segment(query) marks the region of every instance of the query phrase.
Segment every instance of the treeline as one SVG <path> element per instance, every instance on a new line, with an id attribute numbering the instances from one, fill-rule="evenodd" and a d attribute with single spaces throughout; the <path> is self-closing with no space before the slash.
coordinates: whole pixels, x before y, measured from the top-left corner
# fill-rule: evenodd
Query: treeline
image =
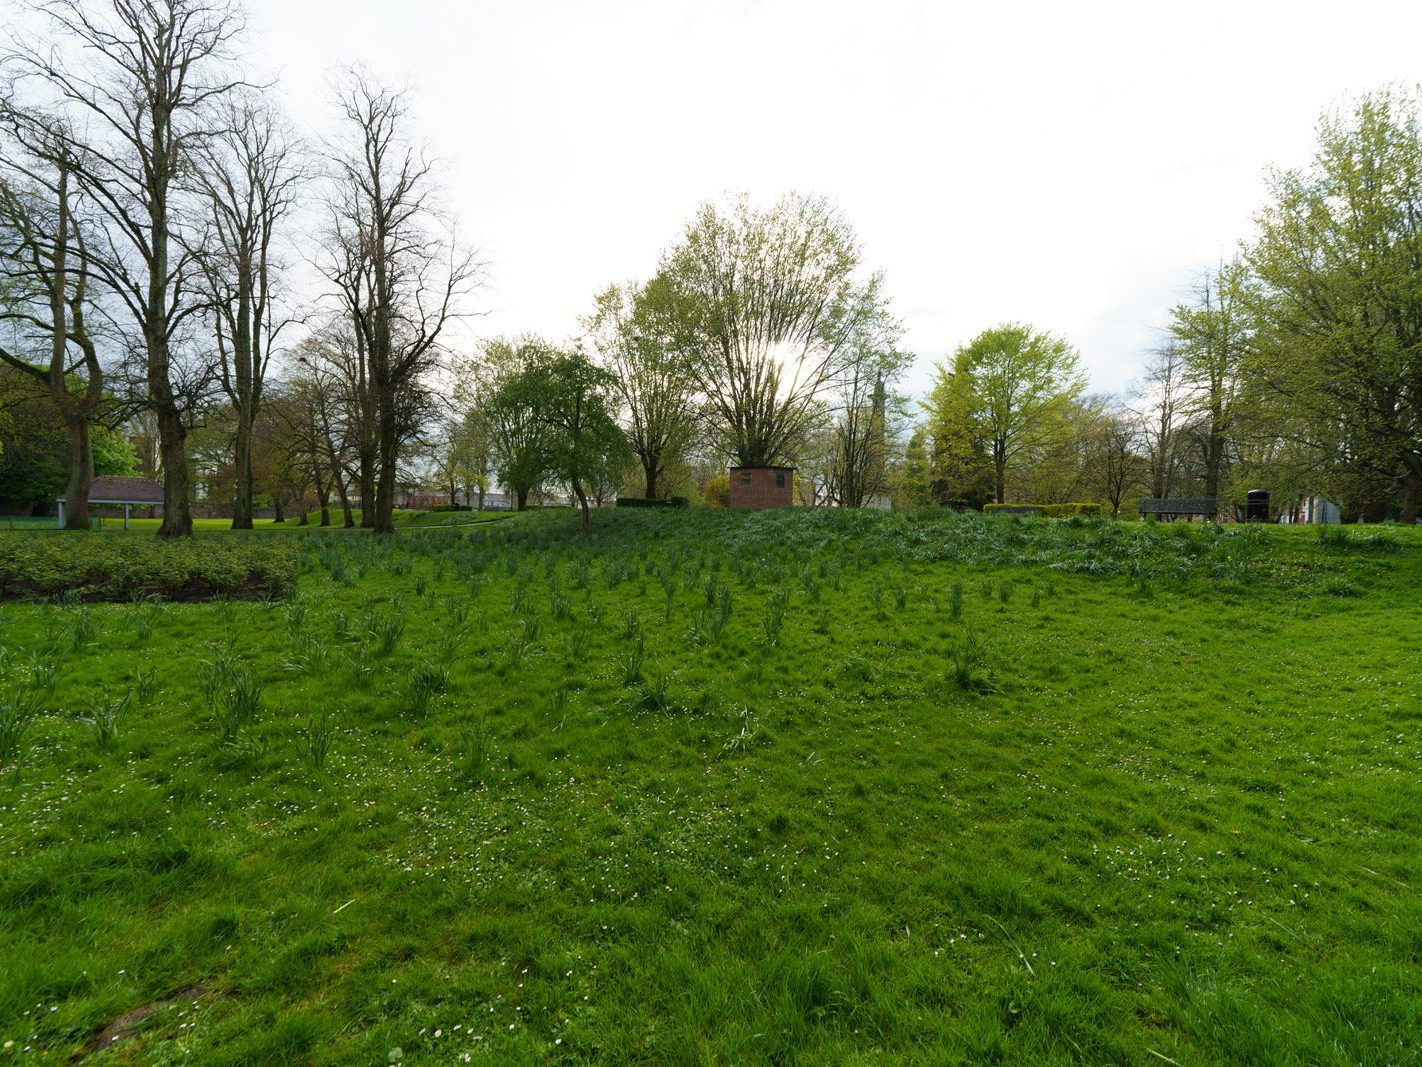
<path id="1" fill-rule="evenodd" d="M 1100 500 L 1115 510 L 1135 496 L 1203 496 L 1240 504 L 1249 488 L 1265 487 L 1285 506 L 1317 494 L 1337 502 L 1345 519 L 1416 521 L 1422 501 L 1422 132 L 1418 92 L 1392 88 L 1362 97 L 1320 120 L 1315 158 L 1308 167 L 1270 172 L 1267 199 L 1235 256 L 1204 275 L 1192 299 L 1171 309 L 1161 346 L 1146 361 L 1138 386 L 1126 397 L 1087 396 L 1075 353 L 1059 339 L 1017 325 L 987 331 L 940 367 L 922 425 L 911 436 L 896 481 L 897 498 L 906 506 L 938 502 Z"/>
<path id="2" fill-rule="evenodd" d="M 584 509 L 624 489 L 654 497 L 703 477 L 706 465 L 792 463 L 811 435 L 830 433 L 835 460 L 821 498 L 854 505 L 887 487 L 890 391 L 907 363 L 877 275 L 864 272 L 851 228 L 826 200 L 791 195 L 766 208 L 742 200 L 702 207 L 647 281 L 614 285 L 590 301 L 584 336 L 557 343 L 531 336 L 490 340 L 472 355 L 452 345 L 450 326 L 467 311 L 481 271 L 440 204 L 437 173 L 409 134 L 411 99 L 356 71 L 340 79 L 337 132 L 318 144 L 301 138 L 235 58 L 246 30 L 233 0 L 105 0 L 94 4 L 32 3 L 29 9 L 40 36 L 17 40 L 0 59 L 8 75 L 0 110 L 0 356 L 14 381 L 48 397 L 47 411 L 66 436 L 68 525 L 87 526 L 87 488 L 96 470 L 95 437 L 121 427 L 139 446 L 138 467 L 164 480 L 164 537 L 190 533 L 194 498 L 232 512 L 234 528 L 250 528 L 258 504 L 363 526 L 389 533 L 400 486 L 447 485 L 449 499 L 482 497 L 497 481 L 524 507 L 533 493 L 569 493 Z M 53 467 L 30 465 L 32 480 L 53 481 Z M 47 502 L 58 486 L 27 496 Z"/>
<path id="3" fill-rule="evenodd" d="M 428 417 L 426 378 L 441 364 L 444 336 L 476 279 L 477 265 L 436 203 L 434 170 L 408 136 L 407 100 L 359 72 L 346 74 L 336 97 L 339 131 L 321 146 L 305 143 L 281 116 L 271 94 L 236 63 L 246 25 L 232 0 L 103 0 L 97 3 L 35 3 L 26 12 L 42 30 L 32 38 L 19 31 L 0 59 L 6 75 L 0 119 L 0 361 L 47 393 L 68 438 L 67 524 L 85 527 L 95 428 L 138 419 L 148 434 L 164 487 L 163 536 L 189 534 L 195 487 L 209 492 L 226 467 L 234 527 L 252 526 L 256 452 L 343 498 L 359 496 L 364 524 L 389 531 L 401 455 Z M 322 471 L 295 455 L 300 439 L 327 439 Z M 204 469 L 198 462 L 216 435 L 225 440 L 229 462 Z M 263 430 L 281 430 L 283 441 L 258 441 Z"/>
<path id="4" fill-rule="evenodd" d="M 497 484 L 521 507 L 545 492 L 570 497 L 583 509 L 621 494 L 722 496 L 725 465 L 794 465 L 800 503 L 851 507 L 1095 500 L 1118 512 L 1138 495 L 1237 498 L 1258 483 L 1284 501 L 1319 493 L 1340 502 L 1347 516 L 1415 518 L 1422 499 L 1422 243 L 1418 96 L 1399 90 L 1375 94 L 1322 121 L 1314 163 L 1274 174 L 1254 233 L 1175 310 L 1130 396 L 1091 395 L 1078 354 L 1064 338 L 1019 322 L 988 329 L 939 366 L 930 395 L 917 406 L 904 397 L 902 330 L 846 219 L 823 198 L 790 194 L 768 207 L 742 197 L 700 207 L 646 279 L 615 283 L 592 297 L 576 338 L 503 337 L 462 352 L 450 329 L 470 308 L 482 271 L 442 203 L 437 172 L 410 134 L 410 98 L 355 70 L 338 82 L 335 132 L 318 143 L 300 136 L 235 58 L 246 30 L 234 0 L 108 0 L 85 4 L 34 2 L 36 34 L 5 51 L 0 121 L 0 431 L 33 500 L 65 491 L 69 524 L 85 526 L 87 487 L 96 470 L 155 470 L 165 483 L 164 536 L 191 531 L 190 503 L 199 496 L 247 529 L 260 505 L 391 532 L 400 489 L 438 487 L 449 500 L 479 505 Z M 113 444 L 138 442 L 136 458 Z"/>

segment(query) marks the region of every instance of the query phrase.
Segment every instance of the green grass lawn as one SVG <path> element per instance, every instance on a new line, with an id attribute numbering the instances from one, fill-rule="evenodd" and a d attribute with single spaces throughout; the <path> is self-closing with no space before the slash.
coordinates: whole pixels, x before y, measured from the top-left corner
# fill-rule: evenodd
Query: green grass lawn
<path id="1" fill-rule="evenodd" d="M 1422 785 L 1422 537 L 1413 529 L 1329 530 L 795 511 L 763 514 L 603 512 L 586 538 L 570 512 L 384 539 L 335 533 L 302 537 L 299 594 L 284 603 L 0 605 L 0 1058 L 71 1057 L 119 1034 L 101 1059 L 138 1063 L 643 1062 L 1404 1063 L 1422 1060 Z"/>

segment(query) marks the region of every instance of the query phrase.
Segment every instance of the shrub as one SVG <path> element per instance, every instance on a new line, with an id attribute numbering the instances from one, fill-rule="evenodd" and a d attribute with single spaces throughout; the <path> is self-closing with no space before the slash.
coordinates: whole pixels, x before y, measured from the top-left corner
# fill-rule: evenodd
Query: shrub
<path id="1" fill-rule="evenodd" d="M 1002 504 L 992 503 L 985 505 L 983 509 L 985 513 L 993 513 L 1033 515 L 1055 518 L 1073 516 L 1099 516 L 1101 512 L 1101 504 L 1092 502 L 1071 502 L 1052 504 Z"/>
<path id="2" fill-rule="evenodd" d="M 729 494 L 730 484 L 729 475 L 719 475 L 710 479 L 707 483 L 703 494 L 706 505 L 711 509 L 729 509 Z"/>
<path id="3" fill-rule="evenodd" d="M 621 508 L 684 508 L 689 507 L 689 500 L 684 497 L 675 497 L 660 499 L 633 497 L 619 497 L 616 501 L 616 507 Z"/>
<path id="4" fill-rule="evenodd" d="M 226 597 L 249 599 L 285 596 L 294 588 L 298 571 L 297 546 L 266 538 L 194 537 L 171 541 L 138 537 L 53 533 L 0 533 L 0 600 L 66 596 L 82 600 L 124 601 L 143 596 L 186 601 Z"/>
<path id="5" fill-rule="evenodd" d="M 1089 502 L 1075 502 L 1043 505 L 1043 513 L 1048 517 L 1089 516 L 1099 516 L 1102 511 L 1101 503 Z"/>

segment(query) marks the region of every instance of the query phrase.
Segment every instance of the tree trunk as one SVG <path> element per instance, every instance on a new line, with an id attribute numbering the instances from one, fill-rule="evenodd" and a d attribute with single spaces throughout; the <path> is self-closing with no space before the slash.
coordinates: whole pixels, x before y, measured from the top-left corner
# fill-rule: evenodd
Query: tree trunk
<path id="1" fill-rule="evenodd" d="M 273 497 L 274 507 L 274 513 L 273 524 L 282 524 L 285 520 L 285 516 L 283 504 L 283 499 L 278 495 Z"/>
<path id="2" fill-rule="evenodd" d="M 1399 517 L 1399 521 L 1406 524 L 1415 524 L 1422 509 L 1422 474 L 1409 471 L 1405 478 L 1404 484 L 1402 509 Z"/>
<path id="3" fill-rule="evenodd" d="M 376 488 L 375 514 L 372 526 L 375 532 L 381 534 L 391 534 L 395 532 L 393 518 L 395 487 L 398 458 L 398 442 L 395 423 L 394 396 L 381 397 L 379 465 Z"/>
<path id="4" fill-rule="evenodd" d="M 170 403 L 157 407 L 156 414 L 160 440 L 160 453 L 163 470 L 164 514 L 158 533 L 160 537 L 173 538 L 191 535 L 193 527 L 189 499 L 190 481 L 187 468 L 186 431 L 176 406 Z"/>
<path id="5" fill-rule="evenodd" d="M 235 530 L 253 530 L 253 483 L 251 445 L 251 423 L 239 410 L 237 422 L 234 456 L 236 471 L 236 490 L 231 528 Z"/>
<path id="6" fill-rule="evenodd" d="M 516 490 L 517 511 L 522 512 L 526 510 L 529 491 L 529 487 L 518 487 Z"/>
<path id="7" fill-rule="evenodd" d="M 572 486 L 575 495 L 579 503 L 581 511 L 582 527 L 582 531 L 586 534 L 590 528 L 590 515 L 587 495 L 582 488 L 579 481 L 574 480 Z"/>
<path id="8" fill-rule="evenodd" d="M 645 493 L 646 499 L 656 499 L 656 486 L 658 474 L 658 464 L 652 459 L 644 458 L 643 465 L 646 489 Z"/>
<path id="9" fill-rule="evenodd" d="M 355 523 L 348 490 L 345 480 L 338 473 L 334 473 L 334 481 L 343 513 L 343 526 L 348 529 L 354 527 Z"/>
<path id="10" fill-rule="evenodd" d="M 65 420 L 68 437 L 68 454 L 70 473 L 65 495 L 65 530 L 87 530 L 89 526 L 89 515 L 88 502 L 93 473 L 93 463 L 89 424 L 86 418 L 71 416 Z"/>
<path id="11" fill-rule="evenodd" d="M 329 435 L 327 439 L 330 465 L 331 483 L 335 488 L 343 513 L 343 524 L 345 528 L 351 528 L 355 526 L 347 481 L 347 476 L 336 456 L 334 448 L 330 447 Z"/>
<path id="12" fill-rule="evenodd" d="M 373 450 L 368 443 L 362 443 L 359 458 L 359 484 L 362 528 L 370 528 L 374 527 L 376 491 L 375 466 Z"/>
<path id="13" fill-rule="evenodd" d="M 320 526 L 325 527 L 330 525 L 330 510 L 329 506 L 330 492 L 330 485 L 323 480 L 321 464 L 318 462 L 313 464 L 312 474 L 320 515 Z"/>
<path id="14" fill-rule="evenodd" d="M 481 513 L 484 507 L 485 493 L 485 488 L 481 485 L 478 490 L 478 509 Z"/>

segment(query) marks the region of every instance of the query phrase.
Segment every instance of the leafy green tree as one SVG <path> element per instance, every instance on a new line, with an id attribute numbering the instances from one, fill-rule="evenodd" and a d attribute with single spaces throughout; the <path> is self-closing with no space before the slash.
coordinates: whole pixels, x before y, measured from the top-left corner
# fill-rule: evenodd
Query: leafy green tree
<path id="1" fill-rule="evenodd" d="M 928 417 L 927 430 L 931 442 L 930 463 L 930 496 L 939 503 L 980 507 L 992 498 L 993 486 L 991 464 L 986 453 L 982 431 L 976 415 L 978 402 L 966 352 L 960 349 L 954 358 L 951 369 L 943 364 L 938 365 L 929 397 L 923 406 Z"/>
<path id="2" fill-rule="evenodd" d="M 44 513 L 51 510 L 57 497 L 65 493 L 70 475 L 70 437 L 47 389 L 28 374 L 0 364 L 0 501 Z M 88 444 L 95 475 L 131 475 L 137 472 L 135 451 L 119 430 L 99 424 L 92 426 Z"/>
<path id="3" fill-rule="evenodd" d="M 1063 339 L 1022 324 L 1007 324 L 987 330 L 956 352 L 952 373 L 941 366 L 929 413 L 955 445 L 956 460 L 966 465 L 973 453 L 962 445 L 976 439 L 991 465 L 993 492 L 997 503 L 1005 502 L 1007 475 L 1021 461 L 1055 445 L 1069 426 L 1068 412 L 1087 384 L 1075 349 Z"/>
<path id="4" fill-rule="evenodd" d="M 1185 411 L 1194 416 L 1204 474 L 1204 496 L 1219 498 L 1224 483 L 1242 367 L 1253 348 L 1256 329 L 1254 285 L 1246 265 L 1238 259 L 1225 263 L 1201 281 L 1194 303 L 1178 305 L 1172 315 L 1171 332 L 1183 362 L 1184 382 L 1189 393 Z"/>
<path id="5" fill-rule="evenodd" d="M 603 366 L 612 373 L 625 422 L 627 441 L 643 472 L 646 498 L 656 498 L 661 478 L 668 468 L 682 459 L 698 435 L 698 410 L 695 380 L 685 357 L 672 346 L 663 327 L 669 298 L 667 279 L 662 276 L 645 285 L 612 285 L 596 296 L 594 312 L 582 321 Z"/>
<path id="6" fill-rule="evenodd" d="M 914 429 L 908 440 L 902 460 L 894 471 L 891 481 L 892 489 L 892 499 L 895 510 L 906 511 L 922 508 L 931 502 L 931 486 L 932 468 L 929 453 L 929 436 L 926 427 L 920 426 Z"/>
<path id="7" fill-rule="evenodd" d="M 742 465 L 758 467 L 791 460 L 815 426 L 827 396 L 862 350 L 855 344 L 858 326 L 881 306 L 881 279 L 876 274 L 863 279 L 856 237 L 842 215 L 822 198 L 789 194 L 769 209 L 757 209 L 743 196 L 724 209 L 708 203 L 700 209 L 680 241 L 664 257 L 654 285 L 661 294 L 656 322 L 661 336 L 685 357 L 724 451 Z"/>
<path id="8" fill-rule="evenodd" d="M 521 411 L 541 428 L 539 446 L 544 470 L 567 486 L 580 505 L 584 532 L 590 528 L 589 492 L 600 484 L 619 481 L 631 458 L 626 439 L 614 416 L 616 381 L 610 373 L 596 366 L 583 353 L 546 350 L 501 385 L 492 405 L 496 410 Z"/>
<path id="9" fill-rule="evenodd" d="M 1350 108 L 1323 116 L 1318 128 L 1318 149 L 1311 166 L 1274 173 L 1248 261 L 1263 286 L 1264 336 L 1248 372 L 1284 409 L 1280 430 L 1313 452 L 1367 518 L 1382 518 L 1400 490 L 1402 519 L 1415 521 L 1422 506 L 1422 249 L 1422 102 L 1417 91 L 1390 90 L 1361 97 Z"/>
<path id="10" fill-rule="evenodd" d="M 552 356 L 552 347 L 533 335 L 515 340 L 495 339 L 487 342 L 476 369 L 477 383 L 473 390 L 475 404 L 486 426 L 494 468 L 504 486 L 515 497 L 517 510 L 526 511 L 528 497 L 543 481 L 551 466 L 548 425 L 541 416 L 531 391 L 520 384 L 536 365 Z"/>

